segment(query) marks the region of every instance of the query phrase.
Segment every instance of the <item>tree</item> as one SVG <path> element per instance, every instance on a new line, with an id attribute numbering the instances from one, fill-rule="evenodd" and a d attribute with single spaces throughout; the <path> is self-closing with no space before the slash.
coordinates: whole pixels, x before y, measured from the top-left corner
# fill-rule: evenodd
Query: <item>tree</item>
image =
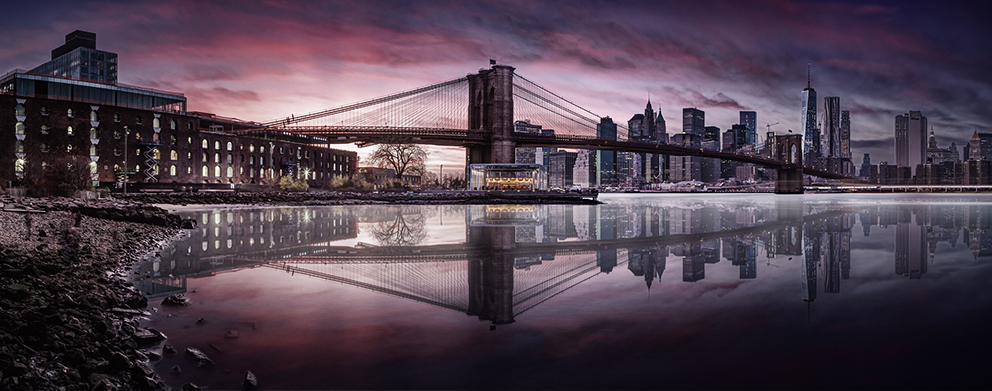
<path id="1" fill-rule="evenodd" d="M 392 168 L 395 172 L 396 178 L 402 178 L 404 174 L 421 174 L 425 171 L 425 162 L 429 154 L 424 148 L 416 144 L 403 144 L 399 143 L 395 144 L 378 144 L 369 159 L 374 164 L 381 168 Z"/>
<path id="2" fill-rule="evenodd" d="M 66 153 L 60 153 L 55 155 L 51 162 L 43 168 L 41 177 L 38 186 L 45 191 L 60 196 L 72 196 L 77 190 L 85 190 L 91 188 L 91 160 L 87 157 Z"/>

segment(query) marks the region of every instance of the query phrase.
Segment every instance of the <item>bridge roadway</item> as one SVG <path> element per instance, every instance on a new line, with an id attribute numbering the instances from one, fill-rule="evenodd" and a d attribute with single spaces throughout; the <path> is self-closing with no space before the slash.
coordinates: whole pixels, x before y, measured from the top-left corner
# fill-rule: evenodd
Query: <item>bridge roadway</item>
<path id="1" fill-rule="evenodd" d="M 368 126 L 283 126 L 285 127 L 264 128 L 239 131 L 240 135 L 303 135 L 317 137 L 325 144 L 347 144 L 354 143 L 361 146 L 379 143 L 409 143 L 464 147 L 485 145 L 492 139 L 487 133 L 458 129 L 413 127 Z M 540 135 L 515 133 L 515 142 L 517 147 L 540 147 L 609 150 L 681 156 L 694 156 L 750 163 L 774 169 L 795 169 L 800 167 L 774 159 L 735 152 L 727 152 L 646 141 L 615 140 L 581 136 L 555 135 Z M 802 167 L 803 173 L 826 179 L 854 179 L 848 176 L 808 167 Z"/>

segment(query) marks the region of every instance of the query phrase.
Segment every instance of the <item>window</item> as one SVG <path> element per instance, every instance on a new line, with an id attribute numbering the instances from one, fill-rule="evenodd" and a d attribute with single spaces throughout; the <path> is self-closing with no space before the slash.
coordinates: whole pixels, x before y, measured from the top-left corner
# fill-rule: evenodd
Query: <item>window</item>
<path id="1" fill-rule="evenodd" d="M 121 121 L 121 117 L 119 113 L 115 113 L 113 117 L 115 123 L 120 123 Z"/>
<path id="2" fill-rule="evenodd" d="M 227 167 L 227 177 L 229 178 L 233 177 L 233 168 L 231 167 Z"/>
<path id="3" fill-rule="evenodd" d="M 19 104 L 18 103 L 15 107 L 15 116 L 25 116 L 25 109 L 23 105 Z"/>
<path id="4" fill-rule="evenodd" d="M 230 140 L 228 143 L 227 141 L 227 151 L 232 151 L 233 149 L 233 144 Z"/>
<path id="5" fill-rule="evenodd" d="M 141 125 L 143 122 L 143 120 L 141 116 L 137 116 L 135 120 L 135 123 L 139 125 Z"/>
<path id="6" fill-rule="evenodd" d="M 207 162 L 209 160 L 208 155 L 208 153 L 204 152 L 202 155 L 202 160 L 203 162 Z"/>
<path id="7" fill-rule="evenodd" d="M 202 143 L 202 148 L 205 149 L 209 148 L 209 143 L 207 139 L 203 139 L 201 145 Z"/>
<path id="8" fill-rule="evenodd" d="M 172 176 L 176 176 L 177 174 L 177 169 L 176 165 L 171 165 L 170 168 L 170 175 Z"/>
<path id="9" fill-rule="evenodd" d="M 176 145 L 177 143 L 177 137 L 176 139 L 175 135 L 170 135 L 170 144 L 172 145 Z"/>
<path id="10" fill-rule="evenodd" d="M 70 108 L 68 109 L 67 110 L 67 117 L 70 118 L 74 118 L 74 114 L 72 109 Z"/>
<path id="11" fill-rule="evenodd" d="M 214 173 L 214 177 L 221 177 L 221 167 L 219 166 L 215 166 Z"/>
<path id="12" fill-rule="evenodd" d="M 98 156 L 98 146 L 94 144 L 93 143 L 90 147 L 90 156 Z"/>
<path id="13" fill-rule="evenodd" d="M 249 158 L 249 164 L 253 165 L 255 162 L 254 154 L 253 156 L 252 154 Z"/>
<path id="14" fill-rule="evenodd" d="M 49 134 L 49 127 L 46 125 L 42 125 L 40 130 L 41 134 Z"/>
<path id="15" fill-rule="evenodd" d="M 170 129 L 172 130 L 176 130 L 177 128 L 177 124 L 175 120 L 170 120 Z"/>
<path id="16" fill-rule="evenodd" d="M 41 143 L 40 148 L 41 152 L 42 152 L 46 153 L 49 152 L 49 146 L 45 143 Z"/>
<path id="17" fill-rule="evenodd" d="M 179 160 L 178 159 L 178 153 L 176 150 L 172 150 L 170 153 L 170 160 L 175 161 Z"/>
<path id="18" fill-rule="evenodd" d="M 192 129 L 192 125 L 191 123 L 187 123 L 187 130 L 191 130 Z"/>
<path id="19" fill-rule="evenodd" d="M 191 174 L 192 172 L 192 167 L 187 167 L 187 174 Z"/>
<path id="20" fill-rule="evenodd" d="M 189 137 L 187 139 L 187 144 L 192 145 L 192 139 L 193 138 Z"/>
<path id="21" fill-rule="evenodd" d="M 95 110 L 91 110 L 90 116 L 90 120 L 91 122 L 95 122 L 99 121 L 99 119 L 98 112 Z"/>
<path id="22" fill-rule="evenodd" d="M 114 156 L 121 156 L 121 150 L 118 148 L 114 148 L 114 152 L 113 150 Z"/>
<path id="23" fill-rule="evenodd" d="M 259 164 L 264 166 L 264 156 L 260 156 L 259 159 Z"/>
<path id="24" fill-rule="evenodd" d="M 249 152 L 253 153 L 255 151 L 255 147 L 252 143 L 252 145 L 249 145 Z"/>
<path id="25" fill-rule="evenodd" d="M 219 153 L 215 153 L 214 156 L 214 163 L 220 163 L 220 155 Z"/>
<path id="26" fill-rule="evenodd" d="M 21 122 L 17 122 L 15 125 L 15 134 L 20 135 L 26 134 L 25 133 L 25 125 Z"/>
<path id="27" fill-rule="evenodd" d="M 188 160 L 192 160 L 192 153 L 190 152 L 187 153 L 187 158 Z"/>
<path id="28" fill-rule="evenodd" d="M 90 138 L 93 139 L 97 139 L 99 138 L 98 131 L 96 127 L 91 127 L 90 132 Z"/>
<path id="29" fill-rule="evenodd" d="M 154 117 L 153 120 L 153 128 L 160 128 L 160 120 L 158 117 Z"/>
<path id="30" fill-rule="evenodd" d="M 74 135 L 74 131 L 72 126 L 70 125 L 71 126 L 67 126 L 67 135 L 72 136 Z"/>
<path id="31" fill-rule="evenodd" d="M 229 153 L 227 156 L 227 164 L 229 164 L 229 165 L 233 163 L 233 158 L 232 154 Z"/>
<path id="32" fill-rule="evenodd" d="M 48 106 L 43 106 L 41 109 L 41 115 L 44 116 L 49 116 L 50 112 L 50 110 L 46 107 Z"/>
<path id="33" fill-rule="evenodd" d="M 216 150 L 220 150 L 221 148 L 221 146 L 220 141 L 215 141 L 214 144 L 214 149 Z"/>
<path id="34" fill-rule="evenodd" d="M 265 151 L 265 147 L 264 146 L 260 146 L 260 153 L 263 153 L 264 155 Z"/>
<path id="35" fill-rule="evenodd" d="M 113 135 L 114 139 L 119 139 L 121 138 L 121 134 L 120 130 L 114 130 Z"/>
<path id="36" fill-rule="evenodd" d="M 209 170 L 208 166 L 204 165 L 202 168 L 202 176 L 204 177 L 208 177 L 209 175 Z"/>

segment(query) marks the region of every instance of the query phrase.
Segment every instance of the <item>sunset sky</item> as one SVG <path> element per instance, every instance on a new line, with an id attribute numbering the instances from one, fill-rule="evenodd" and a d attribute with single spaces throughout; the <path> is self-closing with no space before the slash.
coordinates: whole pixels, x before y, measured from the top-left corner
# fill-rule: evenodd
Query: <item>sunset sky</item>
<path id="1" fill-rule="evenodd" d="M 97 49 L 119 53 L 119 81 L 123 83 L 185 93 L 189 109 L 260 122 L 330 108 L 460 77 L 487 66 L 490 58 L 517 68 L 517 72 L 595 113 L 623 123 L 643 109 L 649 95 L 655 109 L 661 108 L 671 133 L 681 128 L 681 108 L 693 106 L 706 111 L 706 125 L 726 129 L 738 122 L 738 110 L 757 110 L 760 134 L 768 123 L 781 123 L 771 129 L 780 133 L 800 128 L 800 92 L 805 86 L 808 61 L 821 112 L 825 96 L 840 96 L 841 109 L 851 111 L 854 164 L 860 165 L 863 153 L 871 153 L 873 163 L 893 160 L 894 115 L 920 109 L 934 128 L 941 148 L 953 141 L 961 148 L 975 131 L 992 132 L 992 22 L 992 1 L 950 2 L 674 1 L 454 1 L 224 2 L 100 2 L 96 1 L 22 2 L 4 5 L 6 17 L 0 28 L 0 72 L 36 66 L 50 59 L 50 51 L 63 43 L 65 34 L 77 29 L 97 33 Z M 435 150 L 430 163 L 459 165 L 465 157 L 456 150 Z"/>

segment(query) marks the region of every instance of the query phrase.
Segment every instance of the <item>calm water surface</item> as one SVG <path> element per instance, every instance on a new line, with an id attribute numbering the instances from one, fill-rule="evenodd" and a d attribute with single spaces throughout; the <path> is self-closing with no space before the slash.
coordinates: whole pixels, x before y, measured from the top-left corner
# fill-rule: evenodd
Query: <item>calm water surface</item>
<path id="1" fill-rule="evenodd" d="M 199 227 L 161 253 L 161 257 L 139 264 L 139 286 L 152 297 L 184 292 L 194 303 L 187 308 L 164 307 L 151 298 L 156 311 L 144 325 L 163 331 L 180 353 L 163 357 L 154 367 L 171 386 L 191 382 L 213 388 L 240 388 L 241 376 L 250 369 L 267 389 L 479 389 L 798 388 L 972 388 L 985 384 L 992 325 L 992 196 L 779 195 L 614 195 L 598 206 L 346 206 L 200 210 L 183 212 L 199 220 Z M 181 352 L 188 347 L 199 348 L 217 362 L 214 368 L 199 368 Z"/>

